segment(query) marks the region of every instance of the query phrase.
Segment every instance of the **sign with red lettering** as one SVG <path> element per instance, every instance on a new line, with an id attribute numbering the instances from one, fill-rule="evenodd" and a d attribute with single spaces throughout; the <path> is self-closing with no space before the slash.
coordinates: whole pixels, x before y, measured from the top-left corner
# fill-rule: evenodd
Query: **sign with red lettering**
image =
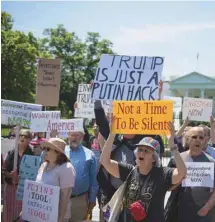
<path id="1" fill-rule="evenodd" d="M 36 222 L 58 222 L 58 212 L 59 204 L 60 188 L 56 186 L 49 185 L 28 180 L 25 180 L 24 191 L 24 193 L 22 205 L 22 219 L 27 221 Z"/>
<path id="2" fill-rule="evenodd" d="M 103 54 L 100 59 L 99 66 L 96 73 L 92 90 L 92 98 L 98 100 L 107 100 L 111 101 L 118 100 L 136 101 L 147 100 L 154 100 L 158 99 L 158 85 L 161 78 L 162 68 L 163 70 L 164 57 L 158 57 L 136 56 L 114 55 Z"/>
<path id="3" fill-rule="evenodd" d="M 193 98 L 188 97 L 184 97 L 183 104 L 183 111 L 182 113 L 183 117 L 183 121 L 188 116 L 190 121 L 204 121 L 208 122 L 210 121 L 210 117 L 212 114 L 213 104 L 213 100 L 211 99 Z"/>
<path id="4" fill-rule="evenodd" d="M 57 132 L 71 132 L 73 131 L 84 132 L 83 125 L 83 120 L 82 118 L 76 119 L 61 119 L 54 127 L 55 130 L 56 128 Z"/>
<path id="5" fill-rule="evenodd" d="M 57 125 L 60 120 L 61 115 L 60 111 L 39 111 L 37 112 L 32 112 L 31 115 L 31 123 L 30 128 L 31 132 L 51 132 Z"/>

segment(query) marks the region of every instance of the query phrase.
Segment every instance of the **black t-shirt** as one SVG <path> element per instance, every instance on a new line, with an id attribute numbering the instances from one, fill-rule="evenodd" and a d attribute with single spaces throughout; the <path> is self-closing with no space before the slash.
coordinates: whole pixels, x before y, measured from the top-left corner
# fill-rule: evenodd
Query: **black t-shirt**
<path id="1" fill-rule="evenodd" d="M 153 167 L 151 171 L 150 171 L 148 175 L 144 175 L 140 174 L 138 168 L 134 169 L 132 165 L 122 163 L 118 163 L 119 169 L 120 179 L 124 181 L 126 180 L 130 172 L 133 170 L 129 179 L 128 185 L 126 193 L 126 200 L 125 204 L 124 209 L 128 209 L 130 204 L 136 201 L 141 200 L 145 209 L 147 213 L 147 218 L 142 221 L 146 222 L 164 222 L 164 201 L 165 195 L 167 191 L 172 185 L 172 180 L 173 168 L 163 167 Z M 127 211 L 126 216 L 127 214 L 127 221 L 131 222 L 134 221 L 131 216 L 129 210 L 125 210 Z M 120 222 L 124 220 L 120 219 Z"/>

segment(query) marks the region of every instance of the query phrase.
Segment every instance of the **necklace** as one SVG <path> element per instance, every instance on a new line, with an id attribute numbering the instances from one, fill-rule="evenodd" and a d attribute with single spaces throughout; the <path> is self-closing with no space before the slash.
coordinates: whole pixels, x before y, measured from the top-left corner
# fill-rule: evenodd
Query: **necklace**
<path id="1" fill-rule="evenodd" d="M 55 168 L 57 165 L 55 163 L 53 166 L 49 167 L 48 164 L 47 164 L 45 168 L 45 172 L 49 171 Z"/>

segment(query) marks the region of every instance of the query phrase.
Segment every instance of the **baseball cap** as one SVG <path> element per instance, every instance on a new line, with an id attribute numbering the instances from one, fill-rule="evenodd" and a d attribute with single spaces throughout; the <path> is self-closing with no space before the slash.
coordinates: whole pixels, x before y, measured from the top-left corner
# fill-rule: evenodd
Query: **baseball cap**
<path id="1" fill-rule="evenodd" d="M 158 153 L 160 153 L 160 143 L 156 140 L 151 137 L 145 137 L 137 144 L 135 144 L 136 147 L 141 146 L 146 146 L 151 148 Z"/>

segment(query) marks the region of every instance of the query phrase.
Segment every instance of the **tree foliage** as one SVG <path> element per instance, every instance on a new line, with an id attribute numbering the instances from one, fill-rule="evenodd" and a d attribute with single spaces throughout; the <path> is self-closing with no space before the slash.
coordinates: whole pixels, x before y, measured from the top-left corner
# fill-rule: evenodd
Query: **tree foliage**
<path id="1" fill-rule="evenodd" d="M 61 78 L 60 101 L 59 107 L 64 117 L 70 117 L 73 110 L 73 105 L 76 99 L 78 84 L 83 83 L 89 83 L 94 77 L 101 54 L 105 53 L 112 54 L 112 44 L 109 40 L 101 39 L 100 33 L 89 32 L 84 40 L 80 39 L 75 32 L 69 32 L 63 25 L 59 25 L 55 28 L 46 28 L 43 33 L 43 38 L 38 39 L 30 32 L 26 34 L 20 31 L 13 30 L 13 20 L 11 15 L 6 12 L 1 12 L 1 21 L 2 49 L 1 53 L 2 59 L 2 98 L 18 101 L 29 102 L 34 102 L 36 83 L 37 59 L 40 58 L 54 58 L 59 57 L 61 60 Z"/>

